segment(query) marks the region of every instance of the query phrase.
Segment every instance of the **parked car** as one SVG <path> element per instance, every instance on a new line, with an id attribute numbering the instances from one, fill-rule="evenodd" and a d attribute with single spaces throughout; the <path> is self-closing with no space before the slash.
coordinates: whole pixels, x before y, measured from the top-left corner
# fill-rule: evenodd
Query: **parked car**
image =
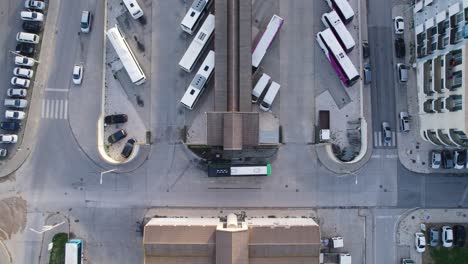
<path id="1" fill-rule="evenodd" d="M 411 259 L 402 259 L 401 264 L 415 264 L 415 261 Z"/>
<path id="2" fill-rule="evenodd" d="M 30 84 L 30 80 L 22 78 L 17 77 L 13 77 L 11 80 L 11 84 L 17 86 L 28 88 Z"/>
<path id="3" fill-rule="evenodd" d="M 43 14 L 38 12 L 32 11 L 23 11 L 19 14 L 21 15 L 21 19 L 27 21 L 37 21 L 42 22 L 44 18 Z"/>
<path id="4" fill-rule="evenodd" d="M 451 227 L 449 226 L 443 226 L 442 229 L 442 243 L 443 247 L 452 247 L 453 243 L 453 231 Z"/>
<path id="5" fill-rule="evenodd" d="M 408 73 L 409 67 L 402 63 L 398 63 L 397 66 L 398 77 L 400 82 L 407 82 L 408 80 Z"/>
<path id="6" fill-rule="evenodd" d="M 439 245 L 439 230 L 436 228 L 434 227 L 429 229 L 429 242 L 430 246 L 435 247 Z"/>
<path id="7" fill-rule="evenodd" d="M 364 83 L 367 84 L 371 83 L 372 79 L 372 72 L 370 64 L 366 64 L 364 67 Z"/>
<path id="8" fill-rule="evenodd" d="M 466 160 L 466 150 L 455 150 L 454 153 L 454 168 L 457 169 L 461 169 L 465 168 Z"/>
<path id="9" fill-rule="evenodd" d="M 22 23 L 22 27 L 26 32 L 35 33 L 40 33 L 42 29 L 40 22 L 30 22 L 26 21 Z"/>
<path id="10" fill-rule="evenodd" d="M 92 15 L 90 11 L 82 11 L 82 14 L 80 24 L 81 32 L 85 33 L 89 33 L 91 28 L 92 19 Z"/>
<path id="11" fill-rule="evenodd" d="M 395 34 L 403 34 L 404 32 L 404 21 L 403 17 L 399 16 L 396 16 L 394 19 L 394 26 Z"/>
<path id="12" fill-rule="evenodd" d="M 34 66 L 35 62 L 34 59 L 28 57 L 22 56 L 16 56 L 15 59 L 15 64 L 19 66 L 25 66 L 30 67 Z"/>
<path id="13" fill-rule="evenodd" d="M 425 250 L 426 246 L 426 242 L 424 234 L 420 232 L 416 232 L 418 233 L 415 233 L 415 243 L 416 251 L 420 253 L 423 253 Z"/>
<path id="14" fill-rule="evenodd" d="M 27 107 L 28 101 L 24 99 L 5 99 L 4 101 L 4 105 L 7 107 L 20 108 L 18 109 L 25 108 Z"/>
<path id="15" fill-rule="evenodd" d="M 387 122 L 383 122 L 382 125 L 382 133 L 383 141 L 384 145 L 389 144 L 391 143 L 392 139 L 392 134 L 389 123 Z"/>
<path id="16" fill-rule="evenodd" d="M 38 44 L 40 39 L 39 35 L 34 34 L 32 33 L 22 32 L 18 32 L 18 34 L 16 34 L 16 41 L 26 43 L 34 44 Z"/>
<path id="17" fill-rule="evenodd" d="M 136 143 L 135 139 L 131 138 L 126 143 L 123 149 L 122 150 L 121 155 L 122 157 L 127 159 L 132 153 L 133 152 L 134 144 Z"/>
<path id="18" fill-rule="evenodd" d="M 31 0 L 26 0 L 25 3 L 25 8 L 29 9 L 44 10 L 45 8 L 45 3 L 41 1 Z"/>
<path id="19" fill-rule="evenodd" d="M 108 142 L 111 144 L 113 144 L 121 140 L 127 136 L 127 132 L 125 130 L 121 129 L 122 130 L 119 130 L 108 137 Z"/>
<path id="20" fill-rule="evenodd" d="M 10 88 L 7 90 L 7 94 L 9 97 L 18 98 L 23 98 L 27 96 L 27 91 L 26 89 L 14 88 Z"/>
<path id="21" fill-rule="evenodd" d="M 20 55 L 29 56 L 34 56 L 36 51 L 34 45 L 25 43 L 18 43 L 16 46 L 16 52 L 20 54 Z"/>
<path id="22" fill-rule="evenodd" d="M 434 169 L 439 169 L 441 165 L 442 158 L 441 157 L 441 152 L 439 151 L 433 150 L 431 156 L 431 167 Z"/>
<path id="23" fill-rule="evenodd" d="M 466 235 L 464 226 L 460 225 L 455 225 L 453 228 L 454 238 L 453 238 L 455 246 L 462 247 L 465 245 L 465 239 Z"/>
<path id="24" fill-rule="evenodd" d="M 78 85 L 81 84 L 83 76 L 83 66 L 81 65 L 75 65 L 73 69 L 73 77 L 72 79 L 74 84 Z"/>
<path id="25" fill-rule="evenodd" d="M 448 150 L 443 150 L 442 153 L 442 162 L 443 168 L 447 169 L 451 169 L 454 168 L 454 162 L 452 152 Z"/>
<path id="26" fill-rule="evenodd" d="M 0 128 L 7 131 L 18 131 L 21 127 L 20 123 L 19 122 L 11 121 L 5 121 L 0 123 Z"/>
<path id="27" fill-rule="evenodd" d="M 1 134 L 0 137 L 0 143 L 16 143 L 18 138 L 18 136 L 13 134 Z"/>
<path id="28" fill-rule="evenodd" d="M 403 38 L 396 38 L 394 42 L 395 46 L 395 50 L 396 56 L 397 58 L 401 58 L 405 57 L 406 53 L 405 43 Z"/>
<path id="29" fill-rule="evenodd" d="M 24 119 L 26 115 L 25 112 L 21 111 L 11 110 L 6 110 L 5 113 L 5 118 L 7 119 L 11 119 L 20 120 Z"/>
<path id="30" fill-rule="evenodd" d="M 122 123 L 126 123 L 128 120 L 128 118 L 126 114 L 116 114 L 114 115 L 109 115 L 105 117 L 104 122 L 105 125 L 116 124 Z"/>
<path id="31" fill-rule="evenodd" d="M 363 58 L 368 58 L 370 55 L 370 50 L 368 42 L 363 42 L 362 46 L 363 50 Z"/>
<path id="32" fill-rule="evenodd" d="M 400 123 L 400 130 L 404 132 L 408 132 L 410 130 L 409 119 L 409 114 L 406 112 L 401 112 L 399 113 Z"/>
<path id="33" fill-rule="evenodd" d="M 7 149 L 3 148 L 0 148 L 0 157 L 3 158 L 7 156 L 8 154 L 8 153 Z"/>
<path id="34" fill-rule="evenodd" d="M 32 78 L 34 73 L 34 71 L 30 69 L 18 67 L 15 67 L 13 71 L 13 73 L 15 76 L 28 78 Z"/>

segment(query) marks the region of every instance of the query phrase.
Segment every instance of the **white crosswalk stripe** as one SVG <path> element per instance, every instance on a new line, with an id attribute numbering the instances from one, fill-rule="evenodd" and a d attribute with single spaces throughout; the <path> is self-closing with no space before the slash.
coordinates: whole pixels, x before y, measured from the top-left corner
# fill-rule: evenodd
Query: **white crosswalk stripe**
<path id="1" fill-rule="evenodd" d="M 68 119 L 68 100 L 64 99 L 43 99 L 41 109 L 41 118 L 46 119 Z"/>
<path id="2" fill-rule="evenodd" d="M 392 139 L 390 143 L 388 144 L 384 144 L 382 135 L 382 131 L 374 131 L 374 140 L 373 138 L 374 143 L 374 147 L 395 147 L 396 145 L 396 134 L 393 130 L 392 133 Z"/>

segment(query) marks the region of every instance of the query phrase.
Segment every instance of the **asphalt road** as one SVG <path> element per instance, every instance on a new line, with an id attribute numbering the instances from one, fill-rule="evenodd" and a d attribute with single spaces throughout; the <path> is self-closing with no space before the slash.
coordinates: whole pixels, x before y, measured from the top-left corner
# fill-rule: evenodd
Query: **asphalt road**
<path id="1" fill-rule="evenodd" d="M 394 83 L 395 79 L 393 74 L 394 64 L 392 57 L 393 39 L 394 37 L 391 13 L 392 5 L 392 1 L 384 0 L 373 0 L 368 2 L 368 33 L 370 50 L 373 79 L 371 85 L 372 116 L 374 132 L 381 132 L 381 128 L 382 122 L 389 122 L 392 132 L 397 130 L 395 103 L 396 103 L 394 87 Z"/>
<path id="2" fill-rule="evenodd" d="M 177 25 L 188 7 L 181 1 L 161 1 L 153 5 L 153 19 L 150 115 L 148 120 L 156 140 L 146 164 L 131 173 L 121 174 L 109 173 L 104 175 L 103 185 L 99 185 L 100 168 L 82 152 L 68 122 L 83 122 L 83 127 L 78 133 L 86 133 L 88 129 L 95 129 L 90 114 L 99 109 L 95 94 L 100 84 L 100 68 L 103 21 L 101 16 L 103 6 L 92 0 L 82 1 L 61 1 L 57 26 L 56 55 L 50 65 L 48 87 L 65 91 L 44 91 L 44 100 L 59 100 L 49 102 L 49 109 L 53 103 L 58 117 L 65 114 L 60 100 L 68 100 L 70 116 L 74 119 L 54 118 L 44 118 L 37 139 L 37 143 L 28 160 L 14 175 L 16 181 L 1 183 L 0 190 L 2 194 L 18 194 L 28 200 L 28 225 L 40 226 L 48 212 L 61 211 L 71 218 L 73 232 L 87 241 L 86 258 L 96 263 L 139 263 L 142 257 L 141 240 L 138 226 L 147 208 L 158 206 L 208 206 L 263 207 L 267 206 L 302 207 L 357 207 L 384 208 L 424 206 L 465 206 L 468 181 L 463 178 L 417 175 L 404 170 L 398 162 L 395 149 L 375 149 L 370 162 L 359 171 L 338 177 L 329 172 L 318 163 L 312 146 L 308 145 L 311 132 L 289 130 L 287 143 L 280 149 L 273 163 L 274 174 L 270 177 L 242 179 L 209 179 L 197 160 L 181 143 L 179 131 L 187 120 L 188 113 L 180 107 L 179 100 L 193 75 L 181 72 L 177 64 L 191 40 Z M 319 16 L 323 8 L 316 8 L 306 1 L 267 6 L 257 12 L 266 18 L 273 12 L 285 13 L 290 22 L 283 27 L 279 38 L 269 52 L 274 56 L 289 57 L 279 68 L 272 67 L 271 71 L 276 74 L 283 69 L 290 69 L 292 74 L 280 73 L 280 82 L 292 87 L 291 97 L 281 93 L 281 101 L 293 103 L 299 98 L 313 98 L 313 93 L 304 88 L 310 86 L 310 70 L 316 75 L 333 73 L 331 69 L 316 69 L 308 59 L 315 61 L 314 46 L 305 56 L 296 51 L 296 43 L 287 38 L 301 39 L 305 27 L 318 28 Z M 7 244 L 17 263 L 35 263 L 39 254 L 41 238 L 26 230 Z M 96 13 L 91 36 L 78 36 L 79 13 L 84 9 L 89 9 Z M 83 62 L 85 66 L 85 80 L 81 87 L 71 86 L 71 70 L 74 62 Z M 377 105 L 377 119 L 394 117 L 391 126 L 395 129 L 395 103 L 385 99 L 386 107 Z M 391 38 L 391 21 L 383 13 L 379 19 L 371 20 L 370 30 L 386 29 L 385 38 Z M 294 111 L 306 111 L 299 115 L 304 119 L 314 106 L 294 105 Z M 312 128 L 310 123 L 302 123 L 297 120 L 287 120 L 286 123 L 295 125 L 303 130 Z M 312 15 L 306 15 L 307 9 L 300 9 L 300 3 L 314 10 Z M 385 221 L 397 213 L 380 214 Z M 378 85 L 378 89 L 393 89 L 381 78 L 386 87 Z M 287 119 L 295 118 L 294 113 L 285 113 Z M 381 74 L 394 75 L 381 67 Z M 391 239 L 386 235 L 378 235 L 379 239 Z M 293 12 L 301 12 L 302 16 L 293 17 Z M 315 45 L 310 36 L 305 40 Z M 392 234 L 388 229 L 381 229 L 386 234 Z M 266 62 L 275 60 L 266 57 Z M 79 116 L 81 110 L 84 117 L 72 117 Z"/>

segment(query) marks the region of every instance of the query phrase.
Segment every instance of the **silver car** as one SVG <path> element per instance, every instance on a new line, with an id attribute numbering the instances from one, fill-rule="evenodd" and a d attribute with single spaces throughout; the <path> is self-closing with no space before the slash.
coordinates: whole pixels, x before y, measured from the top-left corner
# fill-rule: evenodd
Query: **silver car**
<path id="1" fill-rule="evenodd" d="M 382 125 L 382 136 L 384 145 L 391 144 L 392 140 L 392 134 L 389 123 L 387 122 L 383 122 Z"/>
<path id="2" fill-rule="evenodd" d="M 439 245 L 439 230 L 437 228 L 433 227 L 434 228 L 430 228 L 429 233 L 429 243 L 431 247 L 435 247 Z"/>

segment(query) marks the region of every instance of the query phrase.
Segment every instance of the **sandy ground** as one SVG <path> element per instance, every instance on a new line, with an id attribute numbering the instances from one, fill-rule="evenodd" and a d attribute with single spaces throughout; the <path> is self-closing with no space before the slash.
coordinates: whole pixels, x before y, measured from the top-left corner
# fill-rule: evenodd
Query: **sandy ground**
<path id="1" fill-rule="evenodd" d="M 11 197 L 1 200 L 0 201 L 0 212 L 2 212 L 0 215 L 0 240 L 4 240 L 9 239 L 11 235 L 23 230 L 26 224 L 26 201 L 20 197 Z"/>

